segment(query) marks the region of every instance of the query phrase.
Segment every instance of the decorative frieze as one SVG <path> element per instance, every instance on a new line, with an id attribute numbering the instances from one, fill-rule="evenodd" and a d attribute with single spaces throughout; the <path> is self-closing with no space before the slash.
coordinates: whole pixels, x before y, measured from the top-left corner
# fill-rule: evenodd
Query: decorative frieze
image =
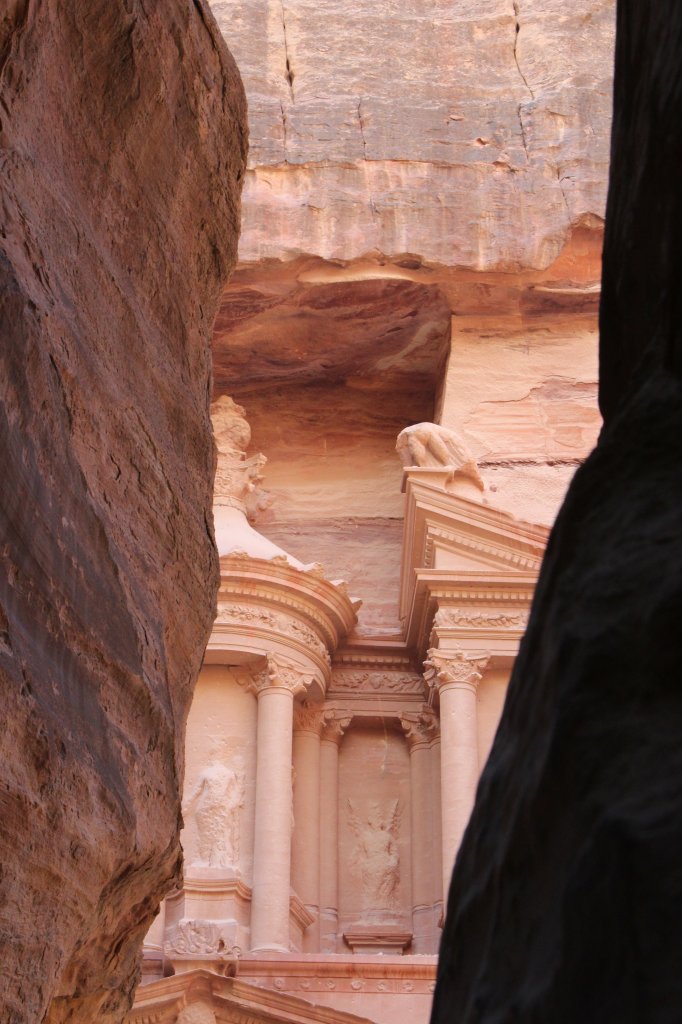
<path id="1" fill-rule="evenodd" d="M 393 695 L 398 694 L 420 694 L 423 689 L 423 681 L 421 676 L 415 673 L 399 673 L 383 671 L 359 671 L 348 669 L 338 669 L 333 671 L 330 690 L 334 692 L 372 694 L 384 693 Z"/>
<path id="2" fill-rule="evenodd" d="M 462 627 L 469 629 L 492 630 L 524 630 L 528 621 L 528 612 L 523 610 L 511 611 L 488 610 L 472 607 L 459 607 L 455 608 L 441 608 L 436 614 L 434 620 L 434 628 L 443 629 Z"/>
<path id="3" fill-rule="evenodd" d="M 233 943 L 231 934 L 234 928 L 234 922 L 203 919 L 183 919 L 169 932 L 164 947 L 164 952 L 167 957 L 199 958 L 208 957 L 212 958 L 231 959 L 241 957 L 242 949 Z"/>
<path id="4" fill-rule="evenodd" d="M 318 653 L 323 659 L 328 660 L 329 656 L 326 646 L 314 630 L 294 616 L 275 612 L 255 605 L 235 604 L 225 604 L 220 607 L 216 622 L 223 624 L 235 623 L 262 628 L 270 632 L 279 634 L 283 637 L 293 637 L 301 641 L 304 645 Z"/>

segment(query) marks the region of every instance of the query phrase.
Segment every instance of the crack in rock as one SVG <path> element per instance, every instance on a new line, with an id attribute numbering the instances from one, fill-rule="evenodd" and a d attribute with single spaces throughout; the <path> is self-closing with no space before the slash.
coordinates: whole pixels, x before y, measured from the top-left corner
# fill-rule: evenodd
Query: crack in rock
<path id="1" fill-rule="evenodd" d="M 518 56 L 518 39 L 521 28 L 519 18 L 519 3 L 513 0 L 514 22 L 514 45 L 513 50 L 514 60 L 519 74 L 532 100 L 535 100 L 535 95 L 521 67 Z M 529 162 L 529 153 L 528 142 L 522 112 L 523 104 L 519 103 L 517 110 L 522 142 L 526 157 L 526 161 Z"/>
<path id="2" fill-rule="evenodd" d="M 280 0 L 281 8 L 283 35 L 286 74 L 286 78 L 292 103 L 295 102 L 294 89 L 293 90 L 294 75 L 289 55 L 286 24 L 286 17 L 284 4 L 284 0 Z"/>

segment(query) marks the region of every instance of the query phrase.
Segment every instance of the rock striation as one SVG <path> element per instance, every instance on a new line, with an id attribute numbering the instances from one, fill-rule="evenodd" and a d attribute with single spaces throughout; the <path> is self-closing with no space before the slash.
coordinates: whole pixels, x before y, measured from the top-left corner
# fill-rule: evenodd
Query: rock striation
<path id="1" fill-rule="evenodd" d="M 0 672 L 2 788 L 0 795 L 0 1016 L 5 1024 L 121 1021 L 137 979 L 138 948 L 161 898 L 180 874 L 179 830 L 185 719 L 214 612 L 219 570 L 210 525 L 214 456 L 209 415 L 211 365 L 209 340 L 218 295 L 235 261 L 246 148 L 245 102 L 239 74 L 204 1 L 169 0 L 162 5 L 106 0 L 74 5 L 61 0 L 33 4 L 15 0 L 0 13 L 0 323 L 0 456 L 2 467 L 0 502 Z"/>
<path id="2" fill-rule="evenodd" d="M 682 94 L 679 71 L 682 10 L 671 0 L 645 6 L 634 0 L 619 0 L 612 161 L 607 214 L 601 328 L 600 402 L 605 422 L 596 450 L 576 475 L 553 532 L 502 719 L 452 879 L 432 1022 L 554 1021 L 673 1023 L 682 1014 L 681 944 L 682 876 L 678 852 L 682 844 L 680 633 L 682 602 L 682 333 L 679 240 L 682 221 L 679 170 L 682 147 Z"/>
<path id="3" fill-rule="evenodd" d="M 473 0 L 465 5 L 434 0 L 415 8 L 390 2 L 328 0 L 323 7 L 311 0 L 210 0 L 217 20 L 224 28 L 246 83 L 253 141 L 245 191 L 245 220 L 239 255 L 242 260 L 289 259 L 304 252 L 345 261 L 375 250 L 387 255 L 413 253 L 430 262 L 482 271 L 547 267 L 558 256 L 576 225 L 602 221 L 608 162 L 608 127 L 611 97 L 611 54 L 614 0 L 576 0 L 569 9 L 558 0 Z"/>

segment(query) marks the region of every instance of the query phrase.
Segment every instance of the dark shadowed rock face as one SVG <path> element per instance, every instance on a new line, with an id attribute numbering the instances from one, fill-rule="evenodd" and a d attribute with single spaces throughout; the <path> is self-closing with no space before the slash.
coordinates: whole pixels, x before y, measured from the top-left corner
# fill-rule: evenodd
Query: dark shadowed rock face
<path id="1" fill-rule="evenodd" d="M 612 166 L 607 221 L 601 325 L 601 400 L 606 422 L 596 450 L 576 476 L 551 537 L 528 630 L 515 669 L 502 720 L 453 877 L 440 960 L 433 1022 L 567 1024 L 678 1022 L 682 1017 L 682 554 L 682 262 L 679 256 L 682 210 L 679 170 L 682 154 L 682 8 L 672 0 L 643 5 L 634 0 L 619 3 Z"/>
<path id="2" fill-rule="evenodd" d="M 244 100 L 238 73 L 202 0 L 142 4 L 141 0 L 45 0 L 39 4 L 16 0 L 0 13 L 0 553 L 0 758 L 0 1018 L 4 1023 L 120 1021 L 135 983 L 139 944 L 161 897 L 177 877 L 180 858 L 178 828 L 185 718 L 214 610 L 218 566 L 211 537 L 210 334 L 217 296 L 235 260 L 246 141 Z"/>

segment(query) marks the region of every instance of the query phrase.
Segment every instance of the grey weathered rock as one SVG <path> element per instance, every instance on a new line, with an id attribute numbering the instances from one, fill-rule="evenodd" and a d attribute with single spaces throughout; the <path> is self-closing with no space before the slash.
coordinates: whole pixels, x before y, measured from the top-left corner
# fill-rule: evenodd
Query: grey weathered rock
<path id="1" fill-rule="evenodd" d="M 223 26 L 245 80 L 253 141 L 246 187 L 241 259 L 288 258 L 302 253 L 347 260 L 376 249 L 387 255 L 416 252 L 426 261 L 482 271 L 546 267 L 558 256 L 575 224 L 597 222 L 603 217 L 608 162 L 613 0 L 577 0 L 568 7 L 559 0 L 476 0 L 465 4 L 434 0 L 414 6 L 390 0 L 352 2 L 305 0 L 210 0 L 219 24 Z"/>
<path id="2" fill-rule="evenodd" d="M 681 8 L 671 0 L 644 5 L 635 0 L 619 0 L 612 164 L 607 216 L 601 331 L 600 399 L 606 423 L 595 452 L 575 476 L 550 541 L 528 630 L 515 668 L 505 710 L 454 873 L 441 952 L 433 1024 L 512 1022 L 672 1024 L 682 1017 L 682 864 L 682 698 L 680 666 L 682 662 L 682 293 L 680 160 L 682 152 Z"/>
<path id="3" fill-rule="evenodd" d="M 162 5 L 106 0 L 77 4 L 54 0 L 34 4 L 15 0 L 0 13 L 0 323 L 0 552 L 0 760 L 0 1017 L 4 1023 L 120 1021 L 135 982 L 138 948 L 160 898 L 177 877 L 180 861 L 178 834 L 185 718 L 214 610 L 218 566 L 211 535 L 210 332 L 217 296 L 235 260 L 246 143 L 244 97 L 238 73 L 204 1 L 168 0 Z"/>

